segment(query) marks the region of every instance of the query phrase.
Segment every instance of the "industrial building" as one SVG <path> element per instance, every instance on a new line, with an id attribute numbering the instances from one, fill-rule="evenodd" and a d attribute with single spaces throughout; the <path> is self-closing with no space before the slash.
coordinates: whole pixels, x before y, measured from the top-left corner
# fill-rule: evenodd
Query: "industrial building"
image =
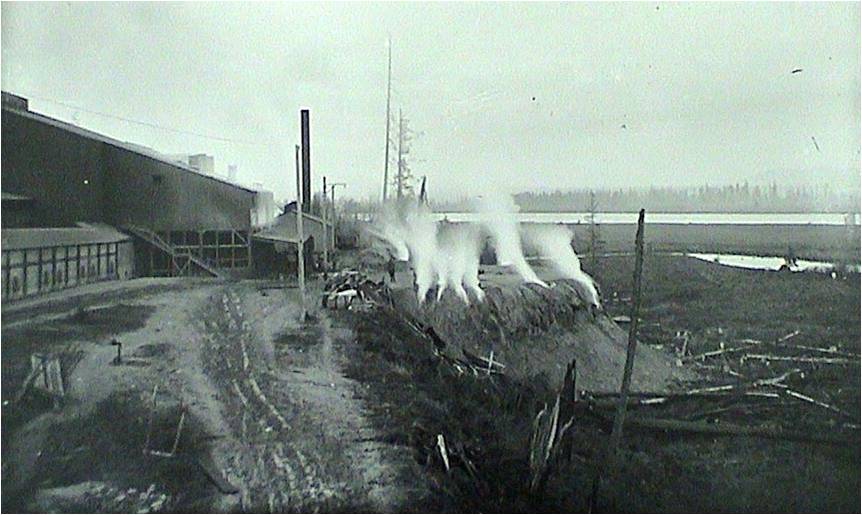
<path id="1" fill-rule="evenodd" d="M 297 228 L 297 212 L 295 203 L 290 203 L 272 224 L 253 235 L 253 254 L 256 265 L 256 272 L 259 277 L 278 277 L 292 272 L 296 266 L 297 247 L 300 240 Z M 332 238 L 331 225 L 322 219 L 309 213 L 303 213 L 303 239 L 306 270 L 316 269 L 315 260 L 319 261 L 324 249 L 332 251 Z"/>
<path id="2" fill-rule="evenodd" d="M 2 114 L 3 271 L 2 275 L 4 299 L 78 284 L 82 280 L 144 276 L 251 274 L 253 234 L 274 221 L 276 209 L 272 193 L 251 189 L 201 172 L 199 162 L 195 168 L 142 146 L 128 143 L 31 111 L 27 99 L 3 91 Z M 125 253 L 127 241 L 134 250 L 128 263 L 110 262 Z M 20 267 L 19 292 L 13 296 L 13 282 Z M 65 270 L 70 261 L 74 263 L 72 276 Z M 49 269 L 54 280 L 41 281 Z M 33 270 L 23 264 L 35 258 Z M 80 266 L 85 266 L 86 274 L 80 274 Z M 36 271 L 40 279 L 33 282 Z"/>

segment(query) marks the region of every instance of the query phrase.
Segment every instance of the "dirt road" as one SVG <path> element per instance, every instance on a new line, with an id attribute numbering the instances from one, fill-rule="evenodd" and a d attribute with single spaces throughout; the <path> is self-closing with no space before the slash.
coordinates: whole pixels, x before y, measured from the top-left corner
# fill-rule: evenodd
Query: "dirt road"
<path id="1" fill-rule="evenodd" d="M 404 449 L 378 442 L 359 395 L 362 386 L 343 376 L 344 349 L 355 341 L 351 327 L 312 307 L 312 321 L 299 324 L 299 292 L 290 289 L 258 290 L 259 283 L 247 282 L 201 282 L 180 291 L 174 285 L 148 290 L 137 296 L 123 296 L 122 291 L 70 300 L 69 304 L 92 309 L 83 319 L 62 315 L 28 318 L 18 313 L 15 327 L 4 327 L 4 412 L 3 485 L 12 496 L 4 495 L 4 508 L 71 509 L 82 507 L 127 511 L 129 506 L 113 503 L 128 491 L 142 492 L 150 484 L 170 494 L 167 502 L 145 507 L 153 511 L 208 508 L 217 511 L 392 511 L 408 503 L 411 490 L 422 488 L 419 473 Z M 187 448 L 240 491 L 234 495 L 219 493 L 207 482 L 191 481 L 177 474 L 149 473 L 164 463 L 139 455 L 146 437 L 145 413 L 156 385 L 160 405 L 186 406 L 191 419 L 179 449 Z M 63 407 L 29 413 L 8 403 L 29 366 L 30 352 L 75 353 L 65 373 L 69 387 Z M 78 441 L 63 436 L 73 424 L 103 429 L 106 410 L 117 421 L 99 441 Z M 125 360 L 121 366 L 110 365 L 116 349 L 107 343 L 114 337 L 122 341 Z M 72 473 L 56 464 L 72 459 L 93 464 Z M 81 486 L 99 482 L 113 499 L 94 499 L 101 495 Z M 105 457 L 104 448 L 110 444 L 129 452 L 125 456 Z M 121 415 L 126 397 L 133 400 L 132 414 Z M 309 294 L 309 305 L 318 305 L 317 298 Z"/>
<path id="2" fill-rule="evenodd" d="M 314 321 L 300 325 L 298 293 L 294 290 L 274 290 L 259 292 L 251 282 L 224 287 L 203 306 L 198 323 L 206 341 L 203 346 L 204 370 L 215 383 L 232 416 L 228 417 L 236 449 L 224 449 L 231 460 L 227 465 L 230 480 L 241 486 L 240 507 L 246 511 L 332 511 L 355 510 L 391 511 L 406 500 L 394 482 L 398 474 L 396 452 L 374 441 L 375 435 L 356 396 L 359 385 L 342 375 L 343 347 L 352 343 L 354 336 L 350 328 L 336 323 L 323 311 L 312 309 Z M 307 303 L 316 304 L 316 297 Z"/>

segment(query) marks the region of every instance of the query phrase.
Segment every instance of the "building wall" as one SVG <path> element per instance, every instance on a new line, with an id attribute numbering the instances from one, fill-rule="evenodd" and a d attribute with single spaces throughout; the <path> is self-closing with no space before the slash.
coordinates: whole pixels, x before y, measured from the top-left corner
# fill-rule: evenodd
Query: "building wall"
<path id="1" fill-rule="evenodd" d="M 122 240 L 114 242 L 50 246 L 34 248 L 2 250 L 2 275 L 0 275 L 0 293 L 3 301 L 14 300 L 100 281 L 130 278 L 134 276 L 134 252 L 131 240 Z"/>
<path id="2" fill-rule="evenodd" d="M 33 224 L 45 227 L 73 226 L 76 221 L 97 222 L 104 218 L 101 206 L 103 170 L 101 143 L 89 140 L 70 132 L 15 114 L 4 109 L 2 113 L 2 151 L 0 157 L 3 172 L 0 176 L 3 191 L 29 196 L 35 200 L 32 212 Z"/>
<path id="3" fill-rule="evenodd" d="M 9 110 L 3 109 L 2 117 L 2 191 L 34 198 L 34 224 L 46 227 L 70 226 L 77 222 L 100 222 L 114 225 L 135 224 L 159 231 L 178 230 L 250 230 L 256 192 L 225 183 L 151 157 L 91 138 Z"/>
<path id="4" fill-rule="evenodd" d="M 106 223 L 115 225 L 136 224 L 158 231 L 225 230 L 248 230 L 251 226 L 251 213 L 255 208 L 255 192 L 239 188 L 211 179 L 155 159 L 125 151 L 106 144 L 103 153 L 103 158 L 106 168 L 106 194 L 103 200 L 106 210 Z"/>

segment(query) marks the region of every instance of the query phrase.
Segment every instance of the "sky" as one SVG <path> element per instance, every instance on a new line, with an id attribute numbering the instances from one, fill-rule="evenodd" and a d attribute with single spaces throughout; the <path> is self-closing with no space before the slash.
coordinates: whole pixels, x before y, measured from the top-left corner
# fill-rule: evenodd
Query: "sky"
<path id="1" fill-rule="evenodd" d="M 415 176 L 427 175 L 429 196 L 440 200 L 480 194 L 489 189 L 508 192 L 581 188 L 718 185 L 740 183 L 829 184 L 836 188 L 860 188 L 860 3 L 309 3 L 2 3 L 2 89 L 30 98 L 30 109 L 166 153 L 207 153 L 215 156 L 216 172 L 225 175 L 228 164 L 237 164 L 239 182 L 274 191 L 277 199 L 294 198 L 294 145 L 299 142 L 299 109 L 310 108 L 314 188 L 319 190 L 322 176 L 348 185 L 338 193 L 360 198 L 381 196 L 385 149 L 387 40 L 392 44 L 392 113 L 402 112 L 415 134 L 409 158 Z"/>

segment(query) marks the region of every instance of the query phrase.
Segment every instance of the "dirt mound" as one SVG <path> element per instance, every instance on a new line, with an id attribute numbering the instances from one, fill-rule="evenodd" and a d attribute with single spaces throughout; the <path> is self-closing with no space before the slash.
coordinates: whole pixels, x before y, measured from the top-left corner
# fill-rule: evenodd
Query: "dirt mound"
<path id="1" fill-rule="evenodd" d="M 531 283 L 512 286 L 487 286 L 485 302 L 466 305 L 451 292 L 447 291 L 439 302 L 429 302 L 419 306 L 412 291 L 404 289 L 393 292 L 394 306 L 433 328 L 448 345 L 445 351 L 454 357 L 461 352 L 489 359 L 492 351 L 494 361 L 504 364 L 506 375 L 523 380 L 543 380 L 554 386 L 561 382 L 568 363 L 576 358 L 579 388 L 606 391 L 619 389 L 625 360 L 627 334 L 606 315 L 589 309 L 578 290 L 579 285 L 573 281 L 559 279 L 548 289 Z M 662 391 L 676 381 L 688 379 L 688 373 L 676 365 L 672 355 L 641 345 L 639 349 L 633 375 L 633 389 L 644 391 Z"/>

